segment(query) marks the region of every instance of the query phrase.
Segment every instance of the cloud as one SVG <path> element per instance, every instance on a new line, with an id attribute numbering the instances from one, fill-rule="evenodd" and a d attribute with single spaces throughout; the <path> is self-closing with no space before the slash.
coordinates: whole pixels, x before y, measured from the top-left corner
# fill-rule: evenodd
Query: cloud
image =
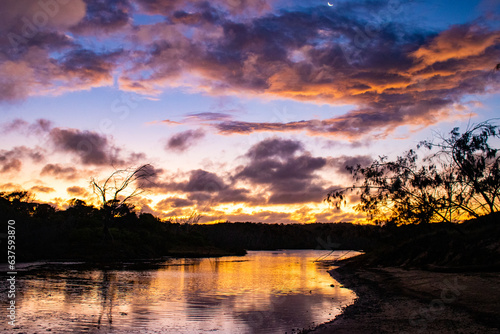
<path id="1" fill-rule="evenodd" d="M 166 119 L 164 120 L 160 120 L 162 121 L 157 120 L 151 121 L 146 123 L 146 124 L 151 125 L 158 124 L 175 125 L 180 125 L 181 123 L 175 121 L 171 121 L 171 120 Z"/>
<path id="2" fill-rule="evenodd" d="M 201 169 L 197 169 L 181 174 L 167 175 L 162 171 L 149 183 L 144 185 L 144 188 L 152 192 L 170 194 L 175 193 L 180 196 L 186 197 L 190 204 L 199 206 L 208 207 L 222 203 L 256 203 L 259 201 L 251 196 L 251 191 L 247 189 L 238 187 L 231 181 L 228 174 L 226 181 L 222 176 L 215 173 Z M 171 197 L 165 199 L 164 203 L 170 203 Z M 187 205 L 188 202 L 179 200 L 177 203 L 182 203 Z"/>
<path id="3" fill-rule="evenodd" d="M 500 32 L 493 24 L 475 22 L 452 26 L 442 31 L 431 31 L 403 24 L 399 19 L 409 7 L 402 3 L 398 6 L 390 1 L 339 2 L 333 11 L 313 4 L 279 10 L 280 2 L 259 0 L 216 0 L 211 2 L 170 0 L 94 0 L 63 2 L 57 0 L 36 2 L 11 0 L 2 5 L 7 9 L 0 16 L 0 73 L 0 101 L 11 103 L 36 95 L 50 95 L 112 85 L 114 73 L 121 89 L 149 95 L 158 95 L 167 89 L 183 87 L 192 92 L 202 92 L 213 95 L 245 95 L 354 106 L 349 112 L 319 120 L 308 119 L 306 115 L 290 122 L 237 122 L 225 113 L 194 113 L 187 117 L 215 126 L 222 134 L 245 134 L 261 131 L 304 131 L 311 135 L 347 137 L 352 139 L 370 135 L 384 137 L 403 124 L 420 128 L 464 113 L 455 107 L 469 94 L 483 94 L 498 87 L 498 81 L 491 79 L 491 70 L 500 56 Z M 33 21 L 35 17 L 50 16 L 49 20 L 29 38 L 22 36 L 31 26 L 23 18 Z M 130 23 L 137 14 L 157 15 L 163 19 L 150 24 Z M 40 3 L 57 4 L 53 17 Z M 22 41 L 13 44 L 8 38 L 9 32 L 19 35 Z M 179 134 L 180 145 L 173 144 L 174 149 L 184 150 L 185 137 Z"/>
<path id="4" fill-rule="evenodd" d="M 45 119 L 38 119 L 31 123 L 19 118 L 17 118 L 11 121 L 3 123 L 1 132 L 4 133 L 19 132 L 28 135 L 34 134 L 38 135 L 42 135 L 49 132 L 53 125 L 52 121 Z"/>
<path id="5" fill-rule="evenodd" d="M 23 189 L 23 187 L 19 184 L 17 184 L 9 182 L 9 183 L 2 184 L 0 185 L 0 189 L 3 191 L 22 191 Z"/>
<path id="6" fill-rule="evenodd" d="M 260 199 L 252 196 L 251 191 L 245 188 L 237 188 L 233 185 L 223 189 L 216 193 L 216 196 L 211 199 L 213 204 L 234 203 L 257 204 L 261 204 Z"/>
<path id="7" fill-rule="evenodd" d="M 244 203 L 248 205 L 263 204 L 292 204 L 314 202 L 320 202 L 329 190 L 323 185 L 324 181 L 315 173 L 326 166 L 327 158 L 313 157 L 305 150 L 303 145 L 300 141 L 271 138 L 260 142 L 250 148 L 244 156 L 248 162 L 227 173 L 225 178 L 216 173 L 200 169 L 188 171 L 186 181 L 178 181 L 183 177 L 179 175 L 163 176 L 163 180 L 158 177 L 148 188 L 153 192 L 174 193 L 185 196 L 191 205 L 211 207 L 215 205 L 226 203 Z M 173 207 L 170 199 L 163 201 L 165 211 Z M 188 202 L 182 201 L 187 207 Z"/>
<path id="8" fill-rule="evenodd" d="M 167 142 L 165 147 L 167 150 L 171 150 L 175 151 L 180 152 L 186 151 L 189 147 L 196 143 L 199 139 L 203 138 L 205 135 L 204 131 L 200 129 L 195 130 L 189 130 L 173 135 Z"/>
<path id="9" fill-rule="evenodd" d="M 195 202 L 188 199 L 181 198 L 175 197 L 171 197 L 173 198 L 167 198 L 160 201 L 156 204 L 155 209 L 158 210 L 163 211 L 167 211 L 172 210 L 178 208 L 182 208 L 189 207 L 195 204 Z"/>
<path id="10" fill-rule="evenodd" d="M 239 167 L 234 177 L 235 180 L 244 180 L 251 183 L 252 187 L 259 186 L 264 186 L 269 195 L 267 199 L 267 204 L 282 204 L 303 203 L 321 201 L 327 191 L 321 184 L 321 178 L 314 173 L 320 170 L 326 165 L 327 161 L 325 158 L 317 157 L 312 157 L 309 152 L 305 152 L 301 142 L 289 140 L 284 140 L 275 138 L 264 140 L 250 148 L 246 155 L 249 160 L 248 164 Z"/>
<path id="11" fill-rule="evenodd" d="M 127 166 L 136 164 L 146 159 L 146 154 L 139 152 L 129 152 L 127 157 L 123 156 L 127 153 L 114 145 L 106 136 L 93 131 L 87 131 L 76 129 L 66 128 L 54 128 L 49 132 L 49 137 L 57 152 L 70 153 L 78 157 L 81 163 L 85 165 L 106 165 Z"/>
<path id="12" fill-rule="evenodd" d="M 132 165 L 143 162 L 146 158 L 145 154 L 141 152 L 125 152 L 113 145 L 110 139 L 105 136 L 94 131 L 87 131 L 78 129 L 53 127 L 52 121 L 45 119 L 38 119 L 31 123 L 25 121 L 21 119 L 15 119 L 1 125 L 2 133 L 18 132 L 27 135 L 37 135 L 39 140 L 47 141 L 52 144 L 57 152 L 70 153 L 78 157 L 81 163 L 88 165 L 104 165 L 108 164 L 125 165 Z M 43 158 L 45 150 L 38 147 L 34 149 L 23 147 L 18 147 L 7 155 L 17 157 L 28 156 L 35 162 L 40 162 Z M 57 174 L 65 171 L 68 175 L 67 169 L 62 168 L 56 164 L 48 164 L 45 171 L 50 174 Z"/>
<path id="13" fill-rule="evenodd" d="M 263 210 L 265 211 L 258 211 L 251 214 L 247 214 L 239 212 L 230 214 L 230 215 L 225 212 L 213 212 L 211 216 L 217 217 L 217 215 L 221 219 L 228 220 L 232 222 L 260 222 L 281 223 L 285 224 L 295 222 L 289 213 Z M 297 223 L 304 223 L 302 221 Z"/>
<path id="14" fill-rule="evenodd" d="M 83 49 L 78 49 L 66 53 L 59 63 L 59 67 L 62 71 L 62 75 L 70 77 L 73 81 L 77 81 L 82 85 L 100 85 L 101 83 L 105 85 L 112 81 L 112 77 L 111 73 L 115 66 L 115 62 L 123 52 L 119 51 L 104 53 L 97 53 L 91 50 Z"/>
<path id="15" fill-rule="evenodd" d="M 76 196 L 81 197 L 87 197 L 89 194 L 86 189 L 78 186 L 71 186 L 66 189 L 67 193 L 71 196 L 76 197 Z"/>
<path id="16" fill-rule="evenodd" d="M 68 129 L 54 128 L 50 133 L 50 137 L 56 148 L 61 152 L 72 153 L 76 155 L 80 158 L 81 163 L 89 165 L 103 165 L 112 164 L 112 162 L 116 160 L 116 150 L 109 143 L 107 138 L 95 132 L 87 131 L 83 131 L 75 129 Z"/>
<path id="17" fill-rule="evenodd" d="M 136 0 L 142 10 L 150 14 L 159 14 L 166 15 L 179 12 L 184 8 L 189 8 L 191 13 L 196 16 L 197 11 L 205 9 L 208 7 L 208 2 L 204 2 L 196 0 Z M 246 13 L 246 15 L 253 14 L 262 14 L 270 10 L 275 0 L 215 0 L 210 2 L 211 5 L 234 14 Z M 187 23 L 193 23 L 193 21 L 187 21 Z"/>
<path id="18" fill-rule="evenodd" d="M 11 103 L 36 95 L 57 95 L 65 92 L 86 89 L 93 87 L 112 84 L 112 79 L 111 75 L 114 52 L 98 54 L 90 50 L 83 49 L 67 32 L 69 28 L 79 23 L 84 17 L 87 9 L 85 3 L 80 0 L 71 1 L 53 0 L 36 1 L 22 0 L 7 0 L 2 3 L 2 9 L 0 16 L 0 101 Z"/>
<path id="19" fill-rule="evenodd" d="M 127 0 L 85 0 L 87 10 L 84 18 L 76 25 L 71 28 L 71 31 L 82 34 L 98 34 L 104 32 L 113 32 L 121 29 L 130 23 L 131 19 L 129 14 L 131 10 L 131 3 Z"/>
<path id="20" fill-rule="evenodd" d="M 4 0 L 2 3 L 2 10 L 0 13 L 0 30 L 4 38 L 13 38 L 14 33 L 26 39 L 37 37 L 37 33 L 44 30 L 48 30 L 66 28 L 78 23 L 85 15 L 86 7 L 84 1 L 79 0 L 63 1 L 64 0 L 46 1 L 16 0 Z"/>
<path id="21" fill-rule="evenodd" d="M 19 172 L 22 167 L 22 159 L 29 158 L 33 163 L 38 163 L 44 160 L 44 155 L 45 151 L 38 147 L 34 149 L 29 148 L 24 146 L 17 146 L 9 150 L 0 150 L 0 173 L 15 172 Z"/>
<path id="22" fill-rule="evenodd" d="M 50 95 L 112 85 L 115 77 L 121 89 L 155 96 L 168 89 L 182 87 L 191 92 L 202 92 L 214 95 L 247 95 L 342 105 L 354 105 L 353 109 L 345 114 L 314 121 L 305 115 L 290 122 L 253 122 L 235 121 L 225 113 L 194 113 L 187 117 L 215 126 L 222 134 L 245 134 L 261 131 L 304 131 L 311 135 L 347 137 L 352 139 L 370 135 L 385 137 L 401 125 L 420 127 L 455 117 L 464 112 L 454 107 L 470 94 L 482 94 L 499 87 L 498 80 L 491 80 L 491 70 L 500 56 L 500 31 L 493 24 L 475 22 L 452 26 L 442 31 L 431 31 L 404 24 L 398 19 L 408 7 L 402 2 L 398 7 L 391 1 L 338 2 L 335 10 L 325 10 L 325 5 L 288 6 L 286 10 L 279 10 L 280 2 L 259 0 L 220 0 L 210 1 L 151 0 L 21 1 L 5 1 L 0 21 L 0 101 L 11 103 L 36 95 Z M 161 16 L 161 20 L 150 24 L 130 23 L 133 17 L 140 14 Z M 179 134 L 180 145 L 173 144 L 173 150 L 184 150 L 185 137 Z M 19 37 L 12 43 L 12 33 Z M 112 39 L 105 33 L 113 33 Z"/>
<path id="23" fill-rule="evenodd" d="M 257 160 L 268 158 L 275 156 L 283 158 L 286 158 L 293 155 L 295 152 L 303 150 L 303 146 L 301 142 L 293 140 L 286 140 L 275 138 L 271 139 L 267 139 L 253 146 L 249 150 L 246 155 L 251 158 Z"/>
<path id="24" fill-rule="evenodd" d="M 188 114 L 186 118 L 187 120 L 212 121 L 227 121 L 227 120 L 232 118 L 232 115 L 226 113 L 216 112 L 203 112 L 199 113 L 196 113 Z"/>
<path id="25" fill-rule="evenodd" d="M 199 169 L 197 170 L 191 170 L 190 175 L 188 182 L 184 185 L 183 190 L 187 192 L 206 192 L 210 193 L 217 192 L 227 187 L 224 182 L 220 177 L 213 173 L 203 170 Z"/>
<path id="26" fill-rule="evenodd" d="M 21 170 L 22 164 L 21 160 L 16 158 L 14 158 L 8 159 L 3 156 L 0 156 L 1 169 L 0 170 L 1 173 L 14 172 L 18 172 Z"/>
<path id="27" fill-rule="evenodd" d="M 30 191 L 35 192 L 48 193 L 55 192 L 55 189 L 51 188 L 52 187 L 42 186 L 34 186 L 30 188 Z"/>
<path id="28" fill-rule="evenodd" d="M 347 166 L 354 167 L 358 166 L 365 167 L 371 164 L 374 159 L 370 156 L 366 155 L 348 156 L 343 155 L 343 156 L 328 159 L 328 165 L 334 168 L 339 174 L 343 174 L 350 175 L 350 172 L 346 168 Z"/>
<path id="29" fill-rule="evenodd" d="M 366 21 L 366 15 L 357 15 L 356 11 L 366 14 L 373 10 L 389 10 L 385 1 L 359 3 L 355 11 L 351 9 L 328 11 L 319 8 L 275 13 L 240 23 L 229 19 L 203 27 L 204 31 L 187 40 L 173 27 L 162 44 L 156 39 L 147 55 L 147 67 L 157 70 L 152 76 L 143 76 L 137 83 L 150 92 L 181 86 L 215 95 L 222 94 L 247 94 L 334 104 L 349 104 L 357 107 L 343 115 L 320 120 L 305 119 L 283 123 L 233 121 L 225 119 L 213 120 L 214 126 L 223 134 L 246 134 L 259 131 L 305 131 L 312 135 L 325 135 L 355 138 L 367 135 L 386 136 L 402 125 L 425 126 L 454 117 L 461 112 L 452 108 L 469 94 L 480 94 L 498 84 L 487 78 L 492 69 L 491 59 L 498 59 L 500 55 L 498 32 L 474 23 L 456 26 L 440 33 L 424 31 L 398 23 Z M 135 74 L 133 69 L 127 76 L 131 78 L 145 69 L 141 66 Z M 439 42 L 450 39 L 450 43 Z M 454 40 L 457 47 L 453 51 Z"/>
<path id="30" fill-rule="evenodd" d="M 52 176 L 58 179 L 75 180 L 78 176 L 78 172 L 76 168 L 71 166 L 69 167 L 64 167 L 58 164 L 46 164 L 42 169 L 40 173 L 40 176 Z"/>
<path id="31" fill-rule="evenodd" d="M 12 121 L 3 123 L 2 126 L 2 133 L 7 133 L 21 131 L 21 130 L 26 128 L 30 124 L 29 123 L 19 118 L 17 118 L 13 120 Z"/>
<path id="32" fill-rule="evenodd" d="M 421 62 L 421 65 L 416 68 L 432 65 L 436 63 L 443 62 L 453 59 L 465 59 L 483 54 L 490 48 L 496 46 L 500 43 L 500 31 L 491 31 L 478 25 L 455 25 L 440 34 L 434 38 L 427 44 L 422 46 L 411 55 Z"/>
<path id="33" fill-rule="evenodd" d="M 94 87 L 108 86 L 113 83 L 112 72 L 116 66 L 115 62 L 121 52 L 103 53 L 99 54 L 89 50 L 77 49 L 64 53 L 59 59 L 52 58 L 50 52 L 55 51 L 61 51 L 56 49 L 46 50 L 36 47 L 28 47 L 24 53 L 13 60 L 7 60 L 0 63 L 0 102 L 14 102 L 25 99 L 31 96 L 48 95 L 58 95 L 66 92 L 84 90 Z"/>

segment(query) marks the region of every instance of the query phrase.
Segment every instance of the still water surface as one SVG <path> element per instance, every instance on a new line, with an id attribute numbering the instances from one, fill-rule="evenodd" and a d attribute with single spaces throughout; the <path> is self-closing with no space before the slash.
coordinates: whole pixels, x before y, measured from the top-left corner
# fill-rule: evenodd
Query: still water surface
<path id="1" fill-rule="evenodd" d="M 293 333 L 333 319 L 339 313 L 341 307 L 352 303 L 355 295 L 352 291 L 341 287 L 327 272 L 327 268 L 313 261 L 319 257 L 325 255 L 325 251 L 307 250 L 288 250 L 284 251 L 250 251 L 245 257 L 232 257 L 197 259 L 171 259 L 152 269 L 130 270 L 78 269 L 71 265 L 46 265 L 19 275 L 17 282 L 18 295 L 16 296 L 18 323 L 14 332 L 33 333 L 44 333 L 48 330 L 54 333 L 260 333 Z M 5 320 L 6 295 L 2 293 L 2 312 Z M 0 330 L 14 330 L 3 320 Z"/>

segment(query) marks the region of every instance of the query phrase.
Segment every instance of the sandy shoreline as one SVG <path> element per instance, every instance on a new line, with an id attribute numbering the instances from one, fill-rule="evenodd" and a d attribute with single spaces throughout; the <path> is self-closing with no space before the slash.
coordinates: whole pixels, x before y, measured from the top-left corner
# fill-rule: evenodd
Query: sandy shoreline
<path id="1" fill-rule="evenodd" d="M 331 275 L 346 287 L 354 290 L 358 297 L 355 303 L 347 307 L 342 314 L 331 322 L 323 324 L 308 332 L 317 334 L 328 333 L 441 333 L 500 333 L 500 272 L 490 272 L 445 273 L 420 270 L 406 270 L 392 267 L 374 268 L 361 268 L 347 264 L 330 271 Z"/>

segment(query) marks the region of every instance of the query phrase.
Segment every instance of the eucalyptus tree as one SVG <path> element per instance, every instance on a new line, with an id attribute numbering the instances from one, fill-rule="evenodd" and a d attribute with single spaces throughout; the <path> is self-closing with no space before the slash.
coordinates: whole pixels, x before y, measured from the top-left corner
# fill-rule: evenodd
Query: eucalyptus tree
<path id="1" fill-rule="evenodd" d="M 354 207 L 357 211 L 366 212 L 374 222 L 394 222 L 398 224 L 438 222 L 456 222 L 471 217 L 476 217 L 498 211 L 500 207 L 500 157 L 497 150 L 491 143 L 500 137 L 500 130 L 490 120 L 469 127 L 464 133 L 460 133 L 458 128 L 454 128 L 448 136 L 436 135 L 434 139 L 421 142 L 417 147 L 431 149 L 431 154 L 420 160 L 415 150 L 410 150 L 390 162 L 387 157 L 380 157 L 372 162 L 369 167 L 355 166 L 346 166 L 353 176 L 354 182 L 351 186 L 333 191 L 327 194 L 326 201 L 338 208 L 347 205 L 347 198 L 353 195 L 359 196 L 359 203 Z"/>
<path id="2" fill-rule="evenodd" d="M 112 220 L 125 214 L 130 213 L 130 201 L 145 192 L 144 186 L 150 179 L 154 174 L 154 168 L 148 163 L 137 168 L 117 169 L 103 181 L 99 181 L 95 178 L 91 178 L 90 184 L 94 193 L 98 199 L 100 210 L 104 213 L 103 222 L 103 233 L 105 241 L 112 241 L 113 239 L 109 229 Z"/>

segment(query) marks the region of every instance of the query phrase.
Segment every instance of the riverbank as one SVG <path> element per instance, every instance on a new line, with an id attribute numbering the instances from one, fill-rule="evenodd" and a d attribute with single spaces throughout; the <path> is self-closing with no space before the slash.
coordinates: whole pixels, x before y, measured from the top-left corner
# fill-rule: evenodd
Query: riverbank
<path id="1" fill-rule="evenodd" d="M 321 325 L 309 332 L 314 334 L 333 333 L 337 334 L 378 333 L 499 333 L 500 326 L 500 272 L 437 272 L 413 269 L 408 270 L 397 267 L 362 267 L 354 259 L 343 263 L 339 267 L 331 270 L 329 274 L 346 287 L 353 290 L 358 297 L 355 303 L 345 308 L 344 312 L 331 322 Z"/>

